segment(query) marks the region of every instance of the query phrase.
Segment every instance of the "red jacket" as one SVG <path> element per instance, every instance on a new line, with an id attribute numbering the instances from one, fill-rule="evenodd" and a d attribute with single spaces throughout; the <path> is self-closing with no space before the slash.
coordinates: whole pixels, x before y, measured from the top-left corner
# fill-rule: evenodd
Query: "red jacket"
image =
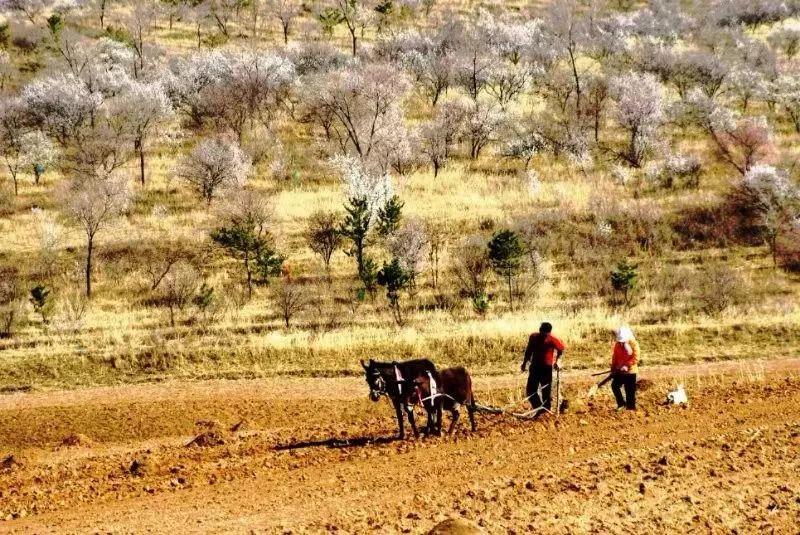
<path id="1" fill-rule="evenodd" d="M 611 370 L 617 372 L 623 367 L 628 367 L 627 373 L 636 374 L 638 371 L 639 343 L 634 339 L 630 339 L 627 343 L 615 342 L 613 348 Z"/>
<path id="2" fill-rule="evenodd" d="M 525 358 L 524 362 L 530 361 L 532 366 L 542 365 L 549 366 L 553 366 L 558 355 L 564 351 L 565 347 L 563 343 L 557 338 L 551 334 L 534 333 L 530 335 L 529 341 L 525 353 Z"/>

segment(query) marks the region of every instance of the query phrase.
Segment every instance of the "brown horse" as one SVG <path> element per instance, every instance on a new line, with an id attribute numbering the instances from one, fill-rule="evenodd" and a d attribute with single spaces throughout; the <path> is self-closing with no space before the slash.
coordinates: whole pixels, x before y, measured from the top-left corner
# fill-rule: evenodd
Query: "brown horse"
<path id="1" fill-rule="evenodd" d="M 361 362 L 370 391 L 370 399 L 377 401 L 385 394 L 392 402 L 395 409 L 399 430 L 399 436 L 402 440 L 405 436 L 403 412 L 405 412 L 415 436 L 419 436 L 414 416 L 413 407 L 420 400 L 418 384 L 422 381 L 436 375 L 435 365 L 428 359 L 418 359 L 400 362 L 378 362 L 371 359 L 367 363 Z M 431 404 L 424 404 L 428 417 L 428 423 L 426 427 L 428 431 L 432 430 Z"/>
<path id="2" fill-rule="evenodd" d="M 423 403 L 427 408 L 430 404 L 429 414 L 434 414 L 433 431 L 441 435 L 442 415 L 443 408 L 451 412 L 451 423 L 447 434 L 452 434 L 460 416 L 459 409 L 463 404 L 467 409 L 472 431 L 476 430 L 474 415 L 476 410 L 471 377 L 464 367 L 441 369 L 437 374 L 432 375 L 433 381 L 427 376 L 417 380 L 418 387 L 423 398 Z"/>

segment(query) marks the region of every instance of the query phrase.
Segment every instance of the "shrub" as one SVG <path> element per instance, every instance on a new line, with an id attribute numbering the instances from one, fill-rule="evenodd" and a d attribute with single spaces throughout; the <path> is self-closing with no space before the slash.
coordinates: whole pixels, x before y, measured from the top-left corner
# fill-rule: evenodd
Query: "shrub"
<path id="1" fill-rule="evenodd" d="M 776 247 L 776 254 L 778 265 L 783 269 L 795 273 L 800 273 L 800 228 L 795 227 L 791 230 L 780 237 L 777 242 Z"/>
<path id="2" fill-rule="evenodd" d="M 490 307 L 489 302 L 487 295 L 483 292 L 482 292 L 472 297 L 471 302 L 474 310 L 478 315 L 483 316 L 487 313 Z"/>
<path id="3" fill-rule="evenodd" d="M 719 202 L 709 203 L 682 208 L 673 220 L 671 226 L 677 237 L 680 244 L 684 247 L 688 247 L 696 245 L 704 245 L 722 247 L 729 245 L 737 236 L 737 225 L 736 218 L 725 204 Z"/>
<path id="4" fill-rule="evenodd" d="M 697 280 L 697 285 L 695 289 L 695 295 L 701 310 L 710 315 L 718 315 L 728 308 L 743 301 L 746 294 L 742 277 L 733 269 L 723 264 L 718 264 L 707 269 Z"/>
<path id="5" fill-rule="evenodd" d="M 452 272 L 459 285 L 459 289 L 462 296 L 474 299 L 483 294 L 484 296 L 488 284 L 487 277 L 491 268 L 487 253 L 486 242 L 479 236 L 473 236 L 465 239 L 454 255 L 454 264 L 452 268 Z"/>
<path id="6" fill-rule="evenodd" d="M 15 270 L 3 270 L 0 274 L 0 338 L 6 338 L 13 335 L 16 327 L 22 318 L 24 313 L 23 288 L 20 280 Z"/>
<path id="7" fill-rule="evenodd" d="M 43 285 L 39 284 L 31 289 L 30 292 L 29 300 L 33 307 L 35 312 L 40 315 L 42 324 L 45 325 L 49 322 L 49 318 L 54 306 L 55 301 L 50 289 Z"/>

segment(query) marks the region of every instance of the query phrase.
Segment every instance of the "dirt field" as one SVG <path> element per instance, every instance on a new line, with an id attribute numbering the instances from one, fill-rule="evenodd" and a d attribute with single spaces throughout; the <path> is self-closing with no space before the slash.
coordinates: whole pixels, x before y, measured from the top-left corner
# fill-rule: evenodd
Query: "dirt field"
<path id="1" fill-rule="evenodd" d="M 395 431 L 388 402 L 370 403 L 361 379 L 307 379 L 180 383 L 0 395 L 0 481 L 0 533 L 148 532 L 365 533 L 424 533 L 444 518 L 465 517 L 492 533 L 643 533 L 688 532 L 711 533 L 796 533 L 800 524 L 800 359 L 784 359 L 745 365 L 733 362 L 714 365 L 647 369 L 641 376 L 651 382 L 642 392 L 639 412 L 616 414 L 607 389 L 590 406 L 580 399 L 590 380 L 586 373 L 566 375 L 572 410 L 558 421 L 526 422 L 503 416 L 479 416 L 479 432 L 471 434 L 462 426 L 454 438 L 424 439 L 335 448 L 312 443 L 333 438 L 388 437 Z M 479 399 L 500 405 L 519 395 L 523 376 L 476 377 Z M 686 384 L 691 404 L 686 409 L 659 405 L 667 390 L 679 380 Z"/>

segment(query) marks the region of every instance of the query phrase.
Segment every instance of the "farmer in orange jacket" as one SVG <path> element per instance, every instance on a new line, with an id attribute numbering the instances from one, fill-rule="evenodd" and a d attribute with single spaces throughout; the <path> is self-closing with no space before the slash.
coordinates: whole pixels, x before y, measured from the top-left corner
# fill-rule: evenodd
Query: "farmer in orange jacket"
<path id="1" fill-rule="evenodd" d="M 638 369 L 639 346 L 630 327 L 622 326 L 614 331 L 616 340 L 613 347 L 611 371 L 613 377 L 611 387 L 616 400 L 618 411 L 625 409 L 636 410 L 636 385 Z M 624 387 L 625 396 L 621 395 Z"/>
<path id="2" fill-rule="evenodd" d="M 550 323 L 545 322 L 540 325 L 539 332 L 530 335 L 521 369 L 524 372 L 528 363 L 530 362 L 530 369 L 526 389 L 526 393 L 534 410 L 539 410 L 543 408 L 550 410 L 551 406 L 551 387 L 553 380 L 553 369 L 560 369 L 561 363 L 561 357 L 565 348 L 562 342 L 552 334 L 552 327 Z"/>

